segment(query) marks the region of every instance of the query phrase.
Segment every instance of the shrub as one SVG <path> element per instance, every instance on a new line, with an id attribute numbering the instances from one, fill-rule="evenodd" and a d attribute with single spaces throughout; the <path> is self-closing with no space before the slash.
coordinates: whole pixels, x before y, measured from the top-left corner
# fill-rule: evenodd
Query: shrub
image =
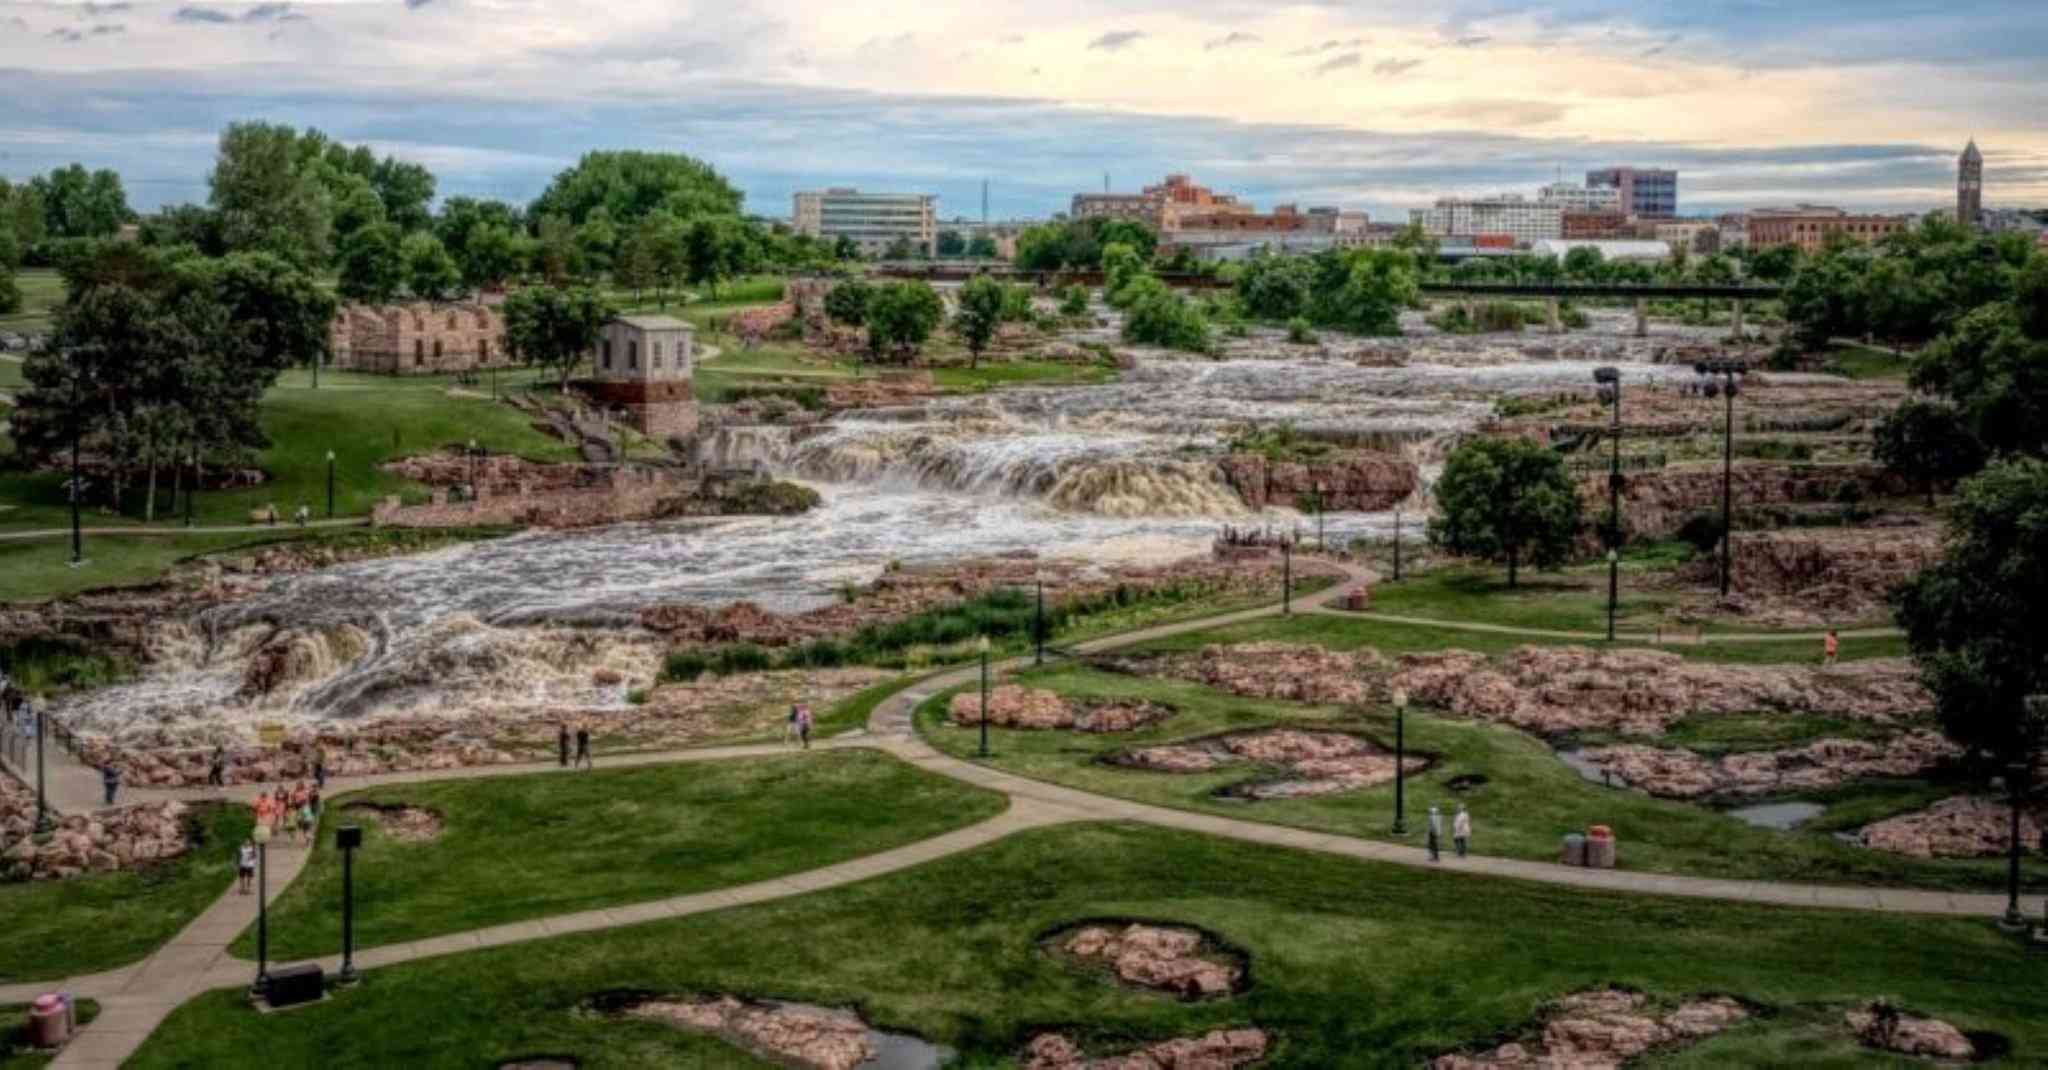
<path id="1" fill-rule="evenodd" d="M 665 659 L 661 676 L 662 680 L 672 682 L 692 682 L 701 677 L 710 667 L 710 659 L 702 652 L 697 650 L 673 651 Z"/>
<path id="2" fill-rule="evenodd" d="M 1068 286 L 1064 291 L 1059 310 L 1062 316 L 1073 317 L 1085 316 L 1089 310 L 1088 291 L 1083 287 L 1077 284 Z"/>
<path id="3" fill-rule="evenodd" d="M 1700 554 L 1710 553 L 1720 543 L 1722 528 L 1720 516 L 1700 512 L 1688 518 L 1676 533 L 1677 539 L 1692 546 Z"/>
<path id="4" fill-rule="evenodd" d="M 1128 309 L 1122 335 L 1128 341 L 1194 352 L 1206 352 L 1211 344 L 1209 326 L 1201 314 L 1179 295 L 1164 290 L 1162 285 L 1161 291 L 1144 297 Z"/>
<path id="5" fill-rule="evenodd" d="M 1287 341 L 1292 344 L 1303 345 L 1315 344 L 1318 340 L 1309 323 L 1304 317 L 1296 316 L 1288 321 L 1286 326 L 1287 336 Z"/>

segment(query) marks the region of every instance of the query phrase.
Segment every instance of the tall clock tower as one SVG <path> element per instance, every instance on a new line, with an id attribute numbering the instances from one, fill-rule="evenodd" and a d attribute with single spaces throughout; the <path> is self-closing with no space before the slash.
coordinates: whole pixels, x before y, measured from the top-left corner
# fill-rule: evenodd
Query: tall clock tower
<path id="1" fill-rule="evenodd" d="M 1978 225 L 1982 209 L 1982 192 L 1983 158 L 1972 138 L 1958 159 L 1957 204 L 1957 220 L 1961 225 L 1973 227 Z"/>

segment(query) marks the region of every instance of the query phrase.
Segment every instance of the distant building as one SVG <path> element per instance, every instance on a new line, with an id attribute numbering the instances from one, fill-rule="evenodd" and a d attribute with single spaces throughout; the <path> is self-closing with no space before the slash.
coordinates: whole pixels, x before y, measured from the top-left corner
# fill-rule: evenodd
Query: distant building
<path id="1" fill-rule="evenodd" d="M 1755 209 L 1747 217 L 1747 243 L 1752 249 L 1759 250 L 1792 244 L 1807 253 L 1819 252 L 1836 235 L 1865 244 L 1911 227 L 1913 217 L 1906 215 L 1853 215 L 1833 206 L 1799 205 L 1794 207 Z"/>
<path id="2" fill-rule="evenodd" d="M 1620 191 L 1616 188 L 1603 186 L 1584 186 L 1560 182 L 1539 187 L 1538 201 L 1547 204 L 1556 204 L 1568 212 L 1622 212 Z"/>
<path id="3" fill-rule="evenodd" d="M 1965 226 L 1979 226 L 1983 212 L 1982 202 L 1983 164 L 1982 155 L 1972 137 L 1958 159 L 1957 200 L 1957 221 Z"/>
<path id="4" fill-rule="evenodd" d="M 1569 240 L 1614 240 L 1634 238 L 1634 228 L 1629 224 L 1627 216 L 1618 210 L 1575 210 L 1567 209 L 1560 214 L 1562 238 Z"/>
<path id="5" fill-rule="evenodd" d="M 1720 224 L 1711 220 L 1688 220 L 1657 223 L 1653 232 L 1655 240 L 1667 243 L 1674 251 L 1683 248 L 1689 255 L 1712 255 L 1721 251 Z"/>
<path id="6" fill-rule="evenodd" d="M 849 188 L 832 188 L 817 192 L 794 193 L 792 227 L 797 233 L 828 240 L 849 237 L 866 256 L 880 255 L 901 240 L 928 256 L 936 252 L 936 195 L 907 193 L 865 193 Z"/>
<path id="7" fill-rule="evenodd" d="M 1440 198 L 1431 208 L 1411 210 L 1411 221 L 1427 234 L 1437 237 L 1505 237 L 1517 245 L 1528 245 L 1538 241 L 1563 238 L 1563 209 L 1559 204 L 1528 200 L 1515 193 L 1483 198 Z"/>
<path id="8" fill-rule="evenodd" d="M 1587 187 L 1616 189 L 1621 209 L 1632 216 L 1653 219 L 1669 218 L 1677 215 L 1678 199 L 1678 176 L 1677 171 L 1619 166 L 1586 172 Z"/>
<path id="9" fill-rule="evenodd" d="M 627 421 L 645 434 L 656 436 L 687 434 L 696 429 L 697 415 L 692 388 L 694 356 L 694 328 L 683 320 L 661 315 L 626 315 L 609 320 L 602 329 L 597 347 L 591 356 L 593 376 L 579 387 L 601 405 L 625 412 Z"/>
<path id="10" fill-rule="evenodd" d="M 1187 217 L 1213 218 L 1218 216 L 1251 214 L 1253 209 L 1233 195 L 1221 194 L 1197 184 L 1186 174 L 1168 174 L 1162 183 L 1145 187 L 1138 193 L 1079 193 L 1072 198 L 1071 215 L 1073 219 L 1122 218 L 1144 222 L 1163 235 L 1181 229 Z"/>
<path id="11" fill-rule="evenodd" d="M 1672 257 L 1671 245 L 1660 241 L 1584 241 L 1559 239 L 1538 241 L 1530 250 L 1535 255 L 1562 259 L 1574 248 L 1591 248 L 1601 252 L 1603 260 L 1610 262 L 1656 263 L 1668 260 Z"/>
<path id="12" fill-rule="evenodd" d="M 1985 230 L 1996 233 L 2016 232 L 2030 234 L 2039 234 L 2048 229 L 2048 212 L 2039 212 L 2008 208 L 1987 208 L 1979 214 L 1979 225 Z"/>
<path id="13" fill-rule="evenodd" d="M 441 303 L 417 302 L 385 305 L 352 305 L 341 308 L 330 327 L 331 368 L 393 375 L 458 373 L 508 363 L 504 350 L 502 319 L 493 307 L 480 303 Z"/>

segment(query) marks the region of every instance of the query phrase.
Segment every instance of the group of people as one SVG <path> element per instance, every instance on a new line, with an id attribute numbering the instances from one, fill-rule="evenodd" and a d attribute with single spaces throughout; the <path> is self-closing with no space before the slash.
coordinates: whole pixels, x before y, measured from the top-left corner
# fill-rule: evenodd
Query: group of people
<path id="1" fill-rule="evenodd" d="M 809 705 L 804 703 L 792 704 L 787 720 L 783 742 L 799 742 L 804 750 L 808 750 L 812 733 L 814 729 L 814 719 Z"/>
<path id="2" fill-rule="evenodd" d="M 1452 822 L 1452 838 L 1456 856 L 1462 858 L 1467 857 L 1472 828 L 1471 817 L 1465 805 L 1460 804 Z M 1426 840 L 1429 860 L 1433 862 L 1440 861 L 1440 850 L 1443 831 L 1443 815 L 1438 807 L 1430 806 L 1428 813 L 1427 833 Z"/>
<path id="3" fill-rule="evenodd" d="M 588 723 L 584 721 L 576 721 L 573 729 L 574 757 L 571 757 L 571 746 L 572 730 L 569 722 L 565 721 L 558 724 L 558 749 L 559 763 L 562 768 L 579 767 L 587 769 L 594 768 L 590 747 L 591 736 Z"/>
<path id="4" fill-rule="evenodd" d="M 324 775 L 312 786 L 301 780 L 291 787 L 280 784 L 274 792 L 259 793 L 251 805 L 257 826 L 266 827 L 272 836 L 288 836 L 295 842 L 313 840 L 321 809 L 324 780 Z M 239 891 L 247 895 L 256 872 L 258 853 L 254 837 L 243 843 L 238 854 Z"/>

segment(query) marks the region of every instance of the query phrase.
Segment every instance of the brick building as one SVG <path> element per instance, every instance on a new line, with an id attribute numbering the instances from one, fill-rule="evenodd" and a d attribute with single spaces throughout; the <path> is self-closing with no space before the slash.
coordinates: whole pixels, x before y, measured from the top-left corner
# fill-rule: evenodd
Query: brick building
<path id="1" fill-rule="evenodd" d="M 510 362 L 504 348 L 503 321 L 496 309 L 481 303 L 413 303 L 376 306 L 360 305 L 342 307 L 330 329 L 332 368 L 396 375 L 458 373 Z"/>
<path id="2" fill-rule="evenodd" d="M 1819 252 L 1832 237 L 1841 236 L 1860 243 L 1870 243 L 1906 229 L 1912 224 L 1912 217 L 1907 215 L 1852 215 L 1837 207 L 1801 205 L 1793 208 L 1760 209 L 1750 212 L 1747 219 L 1747 244 L 1751 249 L 1761 250 L 1783 245 L 1794 245 L 1807 254 Z"/>
<path id="3" fill-rule="evenodd" d="M 597 403 L 624 412 L 628 422 L 642 432 L 656 437 L 691 433 L 697 425 L 697 410 L 692 389 L 694 328 L 685 321 L 663 315 L 628 315 L 612 319 L 602 328 L 598 345 L 592 356 L 593 377 L 578 386 Z"/>

